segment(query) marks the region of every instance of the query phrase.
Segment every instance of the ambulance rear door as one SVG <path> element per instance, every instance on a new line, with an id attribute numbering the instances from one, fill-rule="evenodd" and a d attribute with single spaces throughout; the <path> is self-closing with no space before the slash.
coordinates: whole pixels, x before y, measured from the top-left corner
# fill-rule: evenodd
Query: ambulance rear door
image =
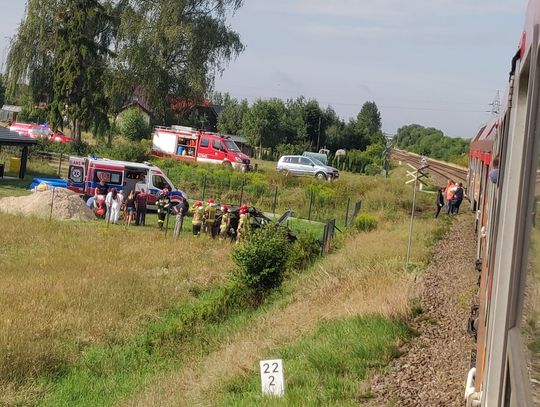
<path id="1" fill-rule="evenodd" d="M 88 161 L 86 158 L 78 157 L 69 157 L 68 178 L 68 189 L 81 194 L 86 194 L 85 187 L 87 173 L 87 167 Z"/>

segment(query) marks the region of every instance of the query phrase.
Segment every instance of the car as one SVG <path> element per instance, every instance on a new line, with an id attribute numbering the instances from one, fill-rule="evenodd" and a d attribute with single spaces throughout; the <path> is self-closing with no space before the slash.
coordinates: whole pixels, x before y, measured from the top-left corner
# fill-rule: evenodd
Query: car
<path id="1" fill-rule="evenodd" d="M 324 164 L 315 158 L 297 155 L 285 155 L 280 158 L 276 166 L 277 171 L 287 174 L 296 175 L 304 175 L 313 176 L 319 179 L 326 179 L 331 180 L 339 177 L 339 172 L 337 169 Z"/>

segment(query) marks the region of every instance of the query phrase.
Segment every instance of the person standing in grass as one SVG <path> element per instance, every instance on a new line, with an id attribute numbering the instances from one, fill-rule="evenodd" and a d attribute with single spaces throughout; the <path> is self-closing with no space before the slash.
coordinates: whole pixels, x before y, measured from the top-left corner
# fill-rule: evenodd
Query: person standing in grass
<path id="1" fill-rule="evenodd" d="M 437 198 L 436 203 L 437 207 L 436 211 L 435 218 L 437 218 L 444 204 L 443 188 L 439 188 L 437 192 Z"/>
<path id="2" fill-rule="evenodd" d="M 136 220 L 136 225 L 145 226 L 145 218 L 147 210 L 147 204 L 148 196 L 144 188 L 141 188 L 137 193 L 135 197 L 136 213 L 137 211 Z"/>
<path id="3" fill-rule="evenodd" d="M 192 208 L 193 215 L 192 222 L 192 231 L 194 236 L 199 236 L 200 234 L 204 218 L 204 213 L 203 202 L 201 201 L 197 201 Z"/>
<path id="4" fill-rule="evenodd" d="M 217 206 L 213 198 L 208 198 L 207 205 L 204 211 L 204 215 L 206 232 L 210 234 L 213 239 L 216 237 L 216 231 L 214 227 L 216 216 L 217 210 Z"/>
<path id="5" fill-rule="evenodd" d="M 222 217 L 221 215 L 220 230 L 219 239 L 221 240 L 225 239 L 229 237 L 229 233 L 231 220 L 231 216 L 228 205 L 224 205 L 221 207 Z"/>
<path id="6" fill-rule="evenodd" d="M 121 202 L 121 198 L 115 188 L 111 188 L 113 189 L 107 194 L 106 202 L 109 209 L 108 212 L 108 218 L 107 218 L 109 222 L 114 224 L 118 221 L 120 210 Z"/>
<path id="7" fill-rule="evenodd" d="M 183 226 L 183 219 L 189 208 L 188 202 L 187 202 L 186 198 L 182 196 L 180 199 L 180 202 L 172 207 L 172 211 L 175 215 L 176 220 L 174 230 L 174 238 L 178 238 L 179 234 L 182 230 Z"/>
<path id="8" fill-rule="evenodd" d="M 126 200 L 126 205 L 125 203 L 127 217 L 125 219 L 127 226 L 130 226 L 132 221 L 134 220 L 136 210 L 135 201 L 135 197 L 134 192 L 135 191 L 131 190 Z"/>
<path id="9" fill-rule="evenodd" d="M 452 212 L 452 200 L 454 196 L 454 194 L 456 190 L 456 185 L 453 180 L 448 179 L 447 185 L 445 189 L 445 195 L 447 208 L 447 214 L 453 213 Z"/>
<path id="10" fill-rule="evenodd" d="M 454 194 L 452 201 L 452 214 L 458 214 L 460 206 L 464 198 L 464 191 L 462 183 L 458 183 L 457 187 Z"/>
<path id="11" fill-rule="evenodd" d="M 167 214 L 169 210 L 171 201 L 170 202 L 169 192 L 168 188 L 164 188 L 159 196 L 156 205 L 157 205 L 158 223 L 159 230 L 163 230 L 164 222 Z"/>

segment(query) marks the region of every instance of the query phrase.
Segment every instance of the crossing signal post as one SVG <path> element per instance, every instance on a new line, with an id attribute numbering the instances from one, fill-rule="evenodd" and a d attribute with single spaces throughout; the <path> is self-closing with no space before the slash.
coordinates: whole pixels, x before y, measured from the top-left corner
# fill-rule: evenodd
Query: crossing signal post
<path id="1" fill-rule="evenodd" d="M 409 184 L 413 183 L 413 188 L 412 209 L 411 214 L 407 252 L 405 263 L 405 267 L 406 271 L 408 268 L 410 257 L 412 242 L 412 237 L 413 225 L 416 202 L 416 192 L 419 185 L 426 185 L 423 179 L 427 178 L 428 174 L 424 171 L 430 166 L 424 165 L 419 168 L 414 167 L 410 164 L 406 164 L 414 171 L 407 171 L 407 177 L 410 177 L 410 179 L 404 183 Z"/>

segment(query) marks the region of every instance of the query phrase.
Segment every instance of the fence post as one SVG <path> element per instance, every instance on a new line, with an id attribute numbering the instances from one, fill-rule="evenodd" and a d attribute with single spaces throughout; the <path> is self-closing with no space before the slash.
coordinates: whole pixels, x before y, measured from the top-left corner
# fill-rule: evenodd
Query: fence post
<path id="1" fill-rule="evenodd" d="M 206 200 L 205 199 L 206 190 L 207 182 L 207 176 L 205 173 L 203 180 L 203 186 L 202 201 Z"/>
<path id="2" fill-rule="evenodd" d="M 350 198 L 351 200 L 350 196 L 347 201 L 347 205 L 345 217 L 345 227 L 349 226 L 348 225 L 348 219 L 350 204 Z"/>
<path id="3" fill-rule="evenodd" d="M 60 156 L 58 171 L 58 175 L 60 178 L 61 174 L 62 162 L 63 158 L 63 154 L 61 151 Z"/>
<path id="4" fill-rule="evenodd" d="M 245 176 L 242 180 L 242 182 L 240 198 L 239 206 L 243 205 L 242 204 L 244 191 L 245 180 Z"/>
<path id="5" fill-rule="evenodd" d="M 273 205 L 273 209 L 272 210 L 275 218 L 276 212 L 277 200 L 278 190 L 278 186 L 276 185 L 275 189 Z"/>
<path id="6" fill-rule="evenodd" d="M 52 217 L 54 203 L 55 189 L 54 187 L 52 190 L 51 205 L 51 207 L 49 217 L 49 221 L 51 221 Z"/>
<path id="7" fill-rule="evenodd" d="M 309 210 L 308 215 L 308 221 L 311 221 L 311 216 L 313 201 L 314 197 L 314 193 L 315 192 L 311 191 L 310 198 Z"/>

